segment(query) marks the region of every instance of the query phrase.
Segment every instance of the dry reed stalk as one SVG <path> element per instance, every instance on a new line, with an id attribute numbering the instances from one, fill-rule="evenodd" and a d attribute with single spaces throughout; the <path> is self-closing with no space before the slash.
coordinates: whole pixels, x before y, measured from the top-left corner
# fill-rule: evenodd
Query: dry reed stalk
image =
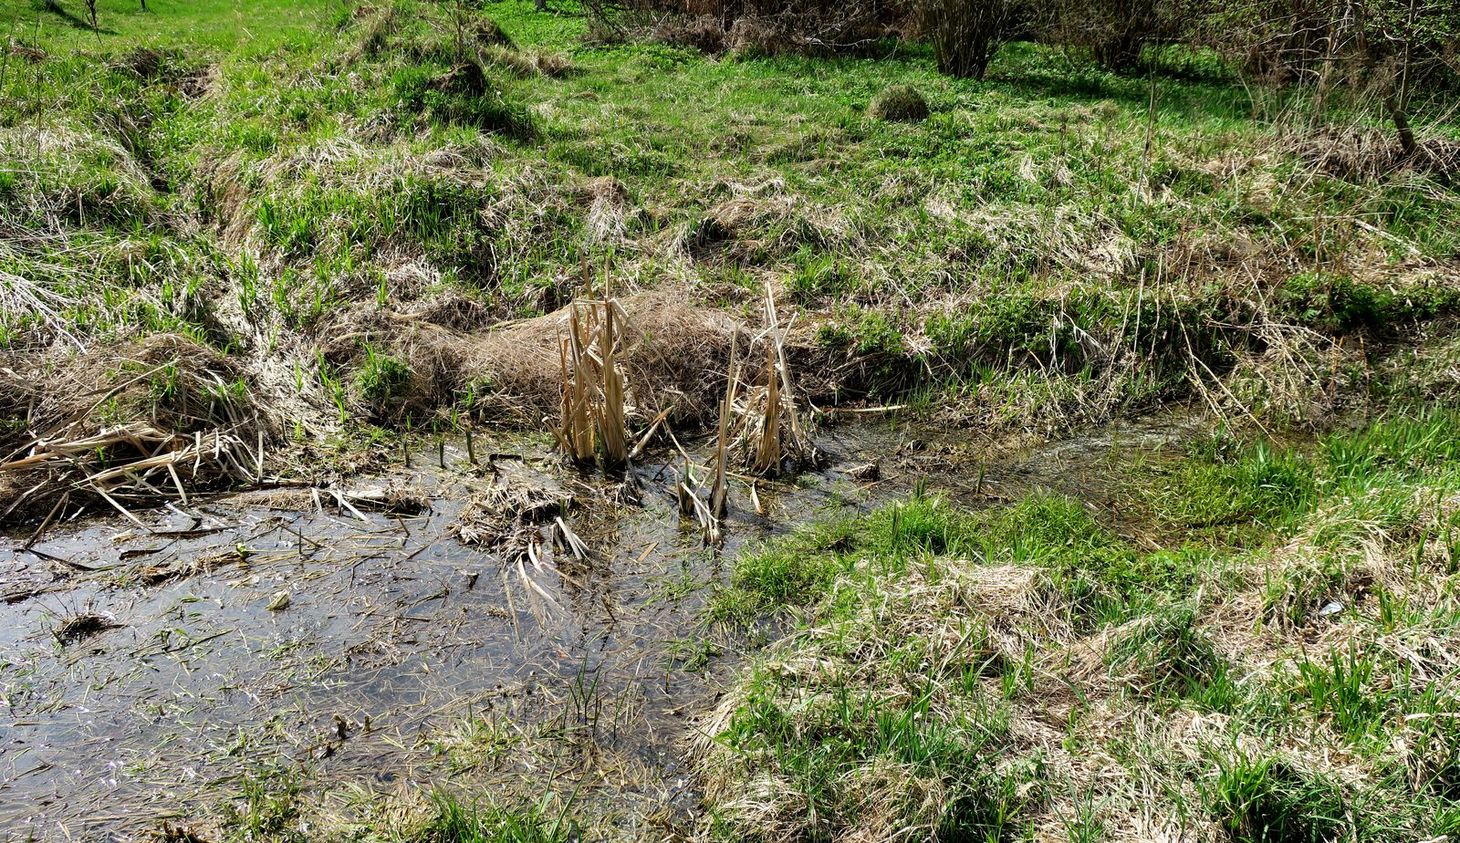
<path id="1" fill-rule="evenodd" d="M 781 328 L 776 315 L 776 304 L 773 292 L 767 287 L 765 302 L 766 314 L 766 362 L 763 376 L 764 384 L 747 391 L 744 405 L 739 408 L 741 431 L 737 439 L 745 464 L 754 474 L 767 475 L 779 473 L 785 460 L 789 458 L 799 464 L 814 461 L 815 453 L 801 426 L 788 362 L 785 355 Z"/>
<path id="2" fill-rule="evenodd" d="M 710 496 L 710 510 L 716 518 L 724 518 L 727 508 L 728 486 L 726 477 L 730 428 L 739 377 L 738 354 L 738 328 L 732 336 L 730 361 L 727 373 L 726 390 L 721 404 L 717 438 L 716 459 L 716 468 Z"/>
<path id="3" fill-rule="evenodd" d="M 622 331 L 616 326 L 615 314 L 622 320 L 622 312 L 616 301 L 610 298 L 602 301 L 575 302 L 570 311 L 567 335 L 560 340 L 561 416 L 555 435 L 563 451 L 577 463 L 588 463 L 601 455 L 606 466 L 622 466 L 629 458 L 626 424 L 626 385 L 619 361 Z"/>
<path id="4" fill-rule="evenodd" d="M 568 335 L 560 340 L 561 383 L 562 389 L 562 410 L 559 428 L 555 432 L 560 446 L 569 457 L 580 463 L 592 460 L 595 453 L 587 386 L 588 379 L 584 363 L 583 328 L 579 319 L 578 310 L 575 306 L 570 314 Z"/>
<path id="5" fill-rule="evenodd" d="M 780 380 L 776 373 L 777 363 L 774 345 L 768 343 L 765 375 L 767 384 L 765 401 L 759 429 L 759 435 L 751 467 L 754 472 L 761 475 L 773 473 L 779 468 L 781 457 L 781 403 Z"/>
<path id="6" fill-rule="evenodd" d="M 627 461 L 628 453 L 625 423 L 625 388 L 623 378 L 616 361 L 617 345 L 614 323 L 615 302 L 611 298 L 602 303 L 603 315 L 602 327 L 597 336 L 601 365 L 599 382 L 601 394 L 596 420 L 597 434 L 602 445 L 605 463 L 614 467 L 621 466 Z"/>
<path id="7" fill-rule="evenodd" d="M 685 463 L 681 481 L 676 487 L 676 493 L 680 514 L 687 516 L 694 512 L 694 500 L 695 494 L 690 486 L 694 481 L 688 456 L 685 456 Z"/>

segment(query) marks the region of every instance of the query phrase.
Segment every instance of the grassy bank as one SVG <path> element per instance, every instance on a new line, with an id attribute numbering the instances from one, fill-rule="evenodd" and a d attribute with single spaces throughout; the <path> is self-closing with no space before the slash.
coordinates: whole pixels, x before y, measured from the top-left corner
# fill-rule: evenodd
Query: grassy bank
<path id="1" fill-rule="evenodd" d="M 175 333 L 239 362 L 235 377 L 286 439 L 477 420 L 518 422 L 556 401 L 547 378 L 503 364 L 481 344 L 506 320 L 549 313 L 585 290 L 585 272 L 621 294 L 656 290 L 685 305 L 741 317 L 751 324 L 766 283 L 797 313 L 793 338 L 804 387 L 818 399 L 911 400 L 916 410 L 1002 430 L 1041 431 L 1193 397 L 1226 413 L 1283 421 L 1320 419 L 1336 405 L 1453 388 L 1384 366 L 1394 348 L 1433 335 L 1441 368 L 1453 364 L 1446 318 L 1456 307 L 1456 197 L 1439 172 L 1368 173 L 1360 159 L 1374 137 L 1364 123 L 1314 130 L 1301 94 L 1243 89 L 1213 64 L 1171 64 L 1141 79 L 1115 76 L 1030 44 L 1006 48 L 987 84 L 941 78 L 917 44 L 878 59 L 731 56 L 717 59 L 652 43 L 592 44 L 574 7 L 507 2 L 472 8 L 405 1 L 389 4 L 299 3 L 263 6 L 100 3 L 101 32 L 78 25 L 72 6 L 20 5 L 3 13 L 11 44 L 0 80 L 0 217 L 6 227 L 0 341 L 16 379 L 55 378 L 143 337 Z M 894 84 L 919 90 L 932 110 L 922 121 L 880 120 L 868 103 Z M 20 400 L 3 409 L 9 431 L 45 432 L 62 414 Z M 706 392 L 707 372 L 649 372 L 675 390 Z M 1454 126 L 1430 122 L 1424 131 L 1453 136 Z"/>
<path id="2" fill-rule="evenodd" d="M 718 617 L 736 624 L 779 616 L 796 630 L 763 654 L 706 725 L 700 756 L 716 833 L 725 839 L 898 839 L 904 834 L 954 840 L 1052 839 L 1347 840 L 1436 839 L 1455 832 L 1454 629 L 1460 618 L 1455 599 L 1456 418 L 1447 412 L 1379 421 L 1299 449 L 1218 438 L 1142 467 L 1130 481 L 1130 504 L 1145 526 L 1118 532 L 1075 500 L 1039 495 L 981 512 L 964 512 L 935 497 L 919 497 L 866 518 L 810 530 L 737 563 L 731 587 L 717 598 Z"/>

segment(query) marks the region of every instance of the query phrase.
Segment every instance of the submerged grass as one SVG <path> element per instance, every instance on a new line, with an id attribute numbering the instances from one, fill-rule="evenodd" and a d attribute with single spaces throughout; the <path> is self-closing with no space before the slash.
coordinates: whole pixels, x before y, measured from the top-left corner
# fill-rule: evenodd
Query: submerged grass
<path id="1" fill-rule="evenodd" d="M 550 810 L 552 796 L 545 798 L 541 804 L 530 805 L 525 809 L 510 809 L 489 803 L 485 807 L 464 803 L 454 796 L 438 793 L 434 798 L 435 812 L 418 832 L 408 838 L 419 843 L 568 843 L 579 838 L 577 827 L 566 817 L 567 805 L 554 814 Z"/>
<path id="2" fill-rule="evenodd" d="M 1104 526 L 1079 503 L 1043 494 L 970 513 L 935 497 L 919 497 L 849 522 L 807 530 L 742 557 L 710 610 L 718 620 L 751 623 L 778 613 L 792 632 L 766 649 L 704 725 L 697 753 L 716 832 L 725 839 L 810 838 L 892 840 L 903 834 L 984 840 L 1055 836 L 1086 840 L 1095 828 L 1115 839 L 1384 840 L 1449 834 L 1455 762 L 1450 698 L 1460 681 L 1449 631 L 1460 624 L 1453 539 L 1460 483 L 1452 458 L 1460 420 L 1448 409 L 1391 415 L 1304 446 L 1213 440 L 1137 477 L 1133 498 L 1150 498 L 1163 545 Z M 1212 523 L 1243 520 L 1240 543 Z"/>

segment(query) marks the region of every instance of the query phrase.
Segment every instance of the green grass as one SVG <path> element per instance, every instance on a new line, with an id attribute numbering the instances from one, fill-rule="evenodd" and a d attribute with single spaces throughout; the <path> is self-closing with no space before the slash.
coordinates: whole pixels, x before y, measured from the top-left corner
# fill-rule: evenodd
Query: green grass
<path id="1" fill-rule="evenodd" d="M 1146 513 L 1124 512 L 1118 534 L 1077 502 L 1041 494 L 983 511 L 967 512 L 925 495 L 832 528 L 811 528 L 739 559 L 724 592 L 742 625 L 778 616 L 791 634 L 764 650 L 724 702 L 725 725 L 699 755 L 726 837 L 873 834 L 880 828 L 962 829 L 977 840 L 1017 839 L 1056 817 L 1074 840 L 1155 809 L 1189 831 L 1207 827 L 1239 841 L 1388 840 L 1445 833 L 1456 823 L 1449 801 L 1457 786 L 1453 633 L 1460 625 L 1453 534 L 1460 491 L 1453 455 L 1458 426 L 1452 410 L 1395 413 L 1310 442 L 1207 440 L 1131 476 L 1131 500 L 1152 502 Z M 816 571 L 807 588 L 784 588 L 796 571 Z M 1055 724 L 1059 740 L 1026 738 Z M 1243 527 L 1213 530 L 1214 513 Z"/>
<path id="2" fill-rule="evenodd" d="M 40 0 L 17 0 L 0 10 L 0 33 L 57 51 L 70 50 L 103 51 L 120 47 L 183 48 L 213 53 L 254 52 L 315 43 L 322 27 L 338 22 L 346 9 L 344 4 L 323 0 L 148 0 L 146 13 L 134 0 L 96 0 L 99 32 L 92 31 L 86 21 L 86 4 L 80 0 L 57 0 L 53 5 Z"/>
<path id="3" fill-rule="evenodd" d="M 448 794 L 438 793 L 434 796 L 435 813 L 411 839 L 417 843 L 566 843 L 579 838 L 576 826 L 565 816 L 566 806 L 556 814 L 549 811 L 551 796 L 544 798 L 541 804 L 530 805 L 525 809 L 511 809 L 489 803 L 484 806 L 465 803 Z"/>
<path id="4" fill-rule="evenodd" d="M 296 440 L 336 427 L 370 434 L 451 413 L 492 376 L 425 344 L 451 329 L 422 315 L 443 302 L 473 309 L 472 325 L 546 313 L 576 296 L 585 266 L 602 267 L 620 291 L 658 290 L 739 316 L 756 312 L 766 283 L 781 287 L 809 373 L 835 396 L 908 401 L 917 415 L 1048 433 L 1199 396 L 1240 420 L 1328 421 L 1335 407 L 1401 399 L 1436 410 L 1391 413 L 1314 441 L 1217 435 L 1153 462 L 1132 478 L 1118 513 L 1045 492 L 973 513 L 926 493 L 863 517 L 807 528 L 741 556 L 709 602 L 717 635 L 790 633 L 750 666 L 702 768 L 719 830 L 728 836 L 835 835 L 889 826 L 950 839 L 1011 840 L 1051 826 L 1088 840 L 1152 803 L 1182 827 L 1241 840 L 1408 839 L 1460 829 L 1453 658 L 1460 416 L 1433 397 L 1454 396 L 1457 196 L 1425 174 L 1353 181 L 1326 175 L 1304 157 L 1308 92 L 1249 89 L 1222 71 L 1113 76 L 1062 52 L 1020 42 L 1003 49 L 983 83 L 938 76 L 926 45 L 903 45 L 889 58 L 707 56 L 650 42 L 592 45 L 576 6 L 508 0 L 481 5 L 200 0 L 100 1 L 98 32 L 80 23 L 80 2 L 0 7 L 0 31 L 11 40 L 0 73 L 0 266 L 0 346 L 3 366 L 69 365 L 73 347 L 109 348 L 156 333 L 180 333 L 233 357 L 239 374 L 211 400 L 288 395 Z M 566 809 L 480 807 L 442 796 L 422 840 L 569 840 Z M 297 786 L 282 776 L 246 784 L 229 817 L 243 839 L 296 832 Z M 878 120 L 868 108 L 884 91 L 912 89 L 928 103 L 923 120 Z M 670 662 L 698 671 L 731 647 L 706 641 L 669 644 Z M 163 367 L 145 383 L 153 406 L 175 395 L 178 374 Z M 107 423 L 125 423 L 147 407 L 102 405 Z M 1456 135 L 1441 115 L 1420 118 L 1427 134 Z M 486 755 L 502 748 L 488 729 L 469 736 Z M 741 800 L 752 773 L 776 786 Z"/>
<path id="5" fill-rule="evenodd" d="M 1404 376 L 1374 383 L 1356 358 L 1325 343 L 1356 333 L 1382 348 L 1457 308 L 1457 287 L 1447 274 L 1410 284 L 1407 266 L 1448 261 L 1459 251 L 1454 194 L 1396 179 L 1353 183 L 1310 172 L 1282 138 L 1300 93 L 1251 92 L 1218 73 L 1120 78 L 1033 44 L 1009 45 L 984 83 L 939 77 L 925 46 L 907 45 L 890 58 L 729 57 L 718 61 L 653 43 L 587 46 L 585 21 L 571 5 L 540 13 L 526 0 L 506 0 L 467 10 L 410 0 L 368 7 L 329 2 L 150 4 L 102 0 L 102 32 L 79 29 L 63 15 L 21 2 L 0 11 L 0 26 L 46 55 L 9 62 L 0 81 L 0 218 L 39 236 L 18 241 L 2 257 L 28 283 L 54 296 L 51 312 L 19 307 L 0 316 L 0 342 L 17 349 L 55 344 L 59 322 L 84 341 L 175 331 L 262 361 L 283 347 L 305 367 L 334 322 L 361 305 L 399 311 L 448 293 L 470 297 L 496 318 L 539 314 L 571 298 L 583 261 L 613 266 L 632 288 L 665 288 L 730 309 L 754 308 L 765 279 L 781 280 L 840 395 L 912 400 L 916 413 L 949 412 L 996 427 L 1045 429 L 1190 396 L 1193 376 L 1265 417 L 1309 416 L 1305 402 L 1333 391 L 1403 391 Z M 866 108 L 885 89 L 917 89 L 932 111 L 916 124 L 870 118 Z M 614 178 L 626 199 L 604 238 L 591 215 L 591 179 Z M 1295 343 L 1287 362 L 1270 369 L 1273 331 Z M 348 376 L 369 362 L 362 353 L 345 362 Z"/>

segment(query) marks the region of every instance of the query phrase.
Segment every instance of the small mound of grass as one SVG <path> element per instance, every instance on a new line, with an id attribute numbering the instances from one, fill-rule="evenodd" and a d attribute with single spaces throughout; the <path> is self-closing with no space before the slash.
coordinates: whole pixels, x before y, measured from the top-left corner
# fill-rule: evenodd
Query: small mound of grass
<path id="1" fill-rule="evenodd" d="M 1202 795 L 1223 829 L 1232 840 L 1256 843 L 1296 843 L 1334 839 L 1347 812 L 1343 796 L 1335 784 L 1320 776 L 1306 775 L 1278 759 L 1240 757 L 1221 764 L 1217 776 L 1202 787 Z"/>
<path id="2" fill-rule="evenodd" d="M 394 80 L 397 95 L 406 115 L 446 124 L 466 126 L 520 140 L 531 139 L 537 132 L 527 108 L 520 104 L 510 101 L 487 75 L 482 65 L 475 61 L 466 61 L 452 67 L 443 73 L 433 75 L 426 66 L 410 68 L 397 73 Z"/>
<path id="3" fill-rule="evenodd" d="M 401 391 L 409 382 L 412 372 L 409 366 L 389 355 L 381 353 L 372 347 L 367 346 L 365 362 L 356 377 L 356 384 L 363 399 L 373 407 L 381 410 L 397 399 Z"/>
<path id="4" fill-rule="evenodd" d="M 898 84 L 889 86 L 873 98 L 868 107 L 868 116 L 877 120 L 897 122 L 918 122 L 926 119 L 929 115 L 930 111 L 927 101 L 919 91 L 911 85 Z"/>

